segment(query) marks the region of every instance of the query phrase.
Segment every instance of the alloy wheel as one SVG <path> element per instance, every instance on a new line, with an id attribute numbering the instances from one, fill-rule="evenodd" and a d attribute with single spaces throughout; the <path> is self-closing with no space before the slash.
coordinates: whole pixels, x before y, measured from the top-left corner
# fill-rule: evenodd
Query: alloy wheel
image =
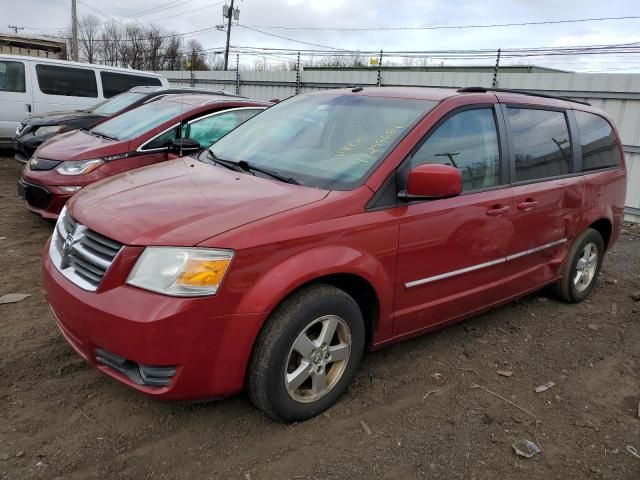
<path id="1" fill-rule="evenodd" d="M 578 292 L 582 292 L 588 288 L 594 280 L 598 265 L 598 249 L 595 243 L 589 241 L 585 246 L 578 261 L 577 260 L 573 282 L 575 287 Z"/>

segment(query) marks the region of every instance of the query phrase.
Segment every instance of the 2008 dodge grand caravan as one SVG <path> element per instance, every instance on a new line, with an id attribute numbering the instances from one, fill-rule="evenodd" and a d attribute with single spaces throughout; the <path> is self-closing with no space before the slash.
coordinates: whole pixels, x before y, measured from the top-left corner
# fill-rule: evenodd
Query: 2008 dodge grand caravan
<path id="1" fill-rule="evenodd" d="M 253 402 L 268 415 L 286 421 L 306 420 L 331 406 L 348 387 L 366 348 L 377 348 L 469 317 L 550 284 L 568 303 L 582 301 L 593 288 L 604 256 L 620 235 L 627 174 L 617 132 L 604 113 L 582 103 L 521 93 L 480 89 L 357 88 L 297 96 L 272 107 L 234 130 L 196 158 L 187 157 L 107 179 L 76 194 L 60 217 L 43 259 L 44 283 L 59 329 L 76 351 L 103 372 L 144 393 L 164 399 L 185 400 L 227 396 L 246 388 Z"/>

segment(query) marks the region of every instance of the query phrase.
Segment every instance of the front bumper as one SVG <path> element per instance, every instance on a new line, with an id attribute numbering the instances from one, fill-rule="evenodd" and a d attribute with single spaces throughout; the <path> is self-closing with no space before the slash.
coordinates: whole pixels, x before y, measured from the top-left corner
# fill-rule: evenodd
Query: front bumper
<path id="1" fill-rule="evenodd" d="M 32 182 L 27 181 L 22 176 L 18 183 L 18 194 L 25 202 L 25 204 L 29 210 L 40 215 L 44 218 L 49 219 L 56 219 L 67 201 L 71 198 L 72 194 L 60 192 L 56 187 L 48 187 Z"/>
<path id="2" fill-rule="evenodd" d="M 184 401 L 224 397 L 239 392 L 243 387 L 245 371 L 254 341 L 266 314 L 252 314 L 215 316 L 215 303 L 221 300 L 215 297 L 197 298 L 175 298 L 149 292 L 123 284 L 97 293 L 82 290 L 61 274 L 49 259 L 48 242 L 44 249 L 43 270 L 43 283 L 48 302 L 63 336 L 80 355 L 102 372 L 139 391 L 158 398 Z M 146 372 L 157 373 L 159 368 L 175 370 L 168 385 L 153 386 L 136 380 L 136 365 L 152 368 Z M 118 270 L 117 259 L 110 268 Z M 112 357 L 105 361 L 105 352 Z"/>

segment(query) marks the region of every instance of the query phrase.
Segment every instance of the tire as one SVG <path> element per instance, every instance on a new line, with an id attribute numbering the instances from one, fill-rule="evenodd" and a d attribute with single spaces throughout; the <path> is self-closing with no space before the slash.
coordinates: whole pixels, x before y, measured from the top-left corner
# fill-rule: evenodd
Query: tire
<path id="1" fill-rule="evenodd" d="M 575 239 L 568 253 L 566 262 L 562 268 L 562 278 L 553 286 L 553 290 L 557 297 L 569 303 L 577 303 L 582 301 L 590 294 L 594 287 L 601 268 L 604 254 L 604 240 L 598 231 L 588 228 Z"/>
<path id="2" fill-rule="evenodd" d="M 288 422 L 302 421 L 314 417 L 333 405 L 347 389 L 355 374 L 362 358 L 365 344 L 365 329 L 362 313 L 356 302 L 345 292 L 331 285 L 319 284 L 302 289 L 284 301 L 269 317 L 257 339 L 249 366 L 247 378 L 247 389 L 250 398 L 257 408 L 276 420 Z M 332 326 L 336 327 L 329 340 Z M 326 389 L 322 389 L 324 375 Z"/>

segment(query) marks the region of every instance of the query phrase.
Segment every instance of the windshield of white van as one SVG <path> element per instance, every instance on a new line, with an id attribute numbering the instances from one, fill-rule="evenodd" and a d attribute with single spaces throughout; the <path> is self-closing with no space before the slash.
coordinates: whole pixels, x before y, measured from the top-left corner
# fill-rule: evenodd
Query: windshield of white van
<path id="1" fill-rule="evenodd" d="M 179 116 L 182 111 L 192 108 L 192 106 L 185 106 L 180 103 L 172 101 L 155 101 L 135 108 L 122 114 L 97 125 L 97 126 L 89 131 L 95 134 L 118 140 L 129 140 L 147 132 L 171 119 Z"/>
<path id="2" fill-rule="evenodd" d="M 270 108 L 239 126 L 210 147 L 212 154 L 223 161 L 246 164 L 273 172 L 303 185 L 333 190 L 350 190 L 362 184 L 369 174 L 422 117 L 436 105 L 435 101 L 347 94 L 317 94 L 294 97 Z"/>
<path id="3" fill-rule="evenodd" d="M 112 98 L 102 102 L 88 109 L 87 112 L 102 115 L 109 116 L 119 112 L 127 108 L 136 102 L 144 98 L 146 94 L 133 92 L 124 92 Z"/>

